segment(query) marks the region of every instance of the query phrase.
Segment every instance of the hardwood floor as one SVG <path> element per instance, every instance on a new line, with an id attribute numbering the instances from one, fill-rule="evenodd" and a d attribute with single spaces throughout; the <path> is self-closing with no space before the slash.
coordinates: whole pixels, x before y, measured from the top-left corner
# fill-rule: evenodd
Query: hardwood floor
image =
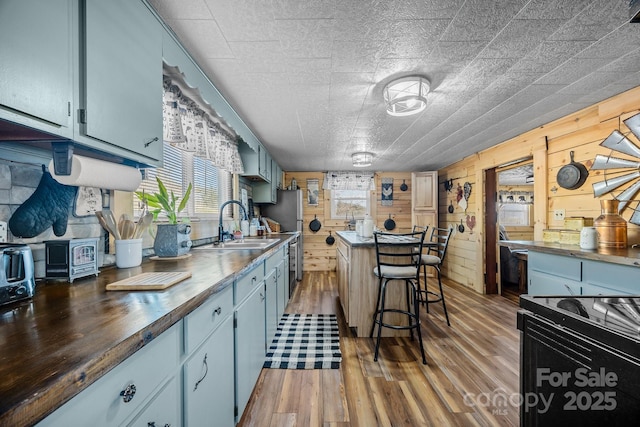
<path id="1" fill-rule="evenodd" d="M 297 370 L 263 369 L 239 426 L 364 426 L 502 426 L 519 425 L 518 407 L 504 402 L 509 400 L 516 401 L 519 388 L 519 335 L 516 325 L 517 303 L 498 295 L 480 295 L 444 278 L 445 292 L 451 327 L 447 327 L 441 305 L 431 304 L 430 313 L 422 312 L 423 337 L 428 365 L 422 365 L 417 342 L 404 338 L 382 338 L 379 361 L 373 362 L 374 339 L 353 337 L 346 326 L 338 298 L 335 272 L 309 272 L 304 275 L 287 307 L 288 313 L 337 313 L 340 326 L 342 359 L 341 370 Z"/>

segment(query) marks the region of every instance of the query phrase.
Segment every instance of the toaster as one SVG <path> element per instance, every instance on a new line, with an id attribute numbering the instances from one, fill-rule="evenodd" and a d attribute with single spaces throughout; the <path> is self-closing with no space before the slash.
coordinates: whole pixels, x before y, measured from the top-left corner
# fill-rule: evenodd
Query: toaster
<path id="1" fill-rule="evenodd" d="M 20 244 L 0 243 L 0 305 L 5 304 L 24 299 L 31 298 L 34 294 L 35 288 L 34 265 L 33 257 L 30 247 L 25 244 Z"/>

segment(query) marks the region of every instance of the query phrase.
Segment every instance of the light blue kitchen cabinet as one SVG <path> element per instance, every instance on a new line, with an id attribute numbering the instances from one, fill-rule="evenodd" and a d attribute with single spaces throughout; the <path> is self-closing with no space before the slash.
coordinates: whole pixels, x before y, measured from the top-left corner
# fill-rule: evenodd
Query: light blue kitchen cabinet
<path id="1" fill-rule="evenodd" d="M 275 269 L 276 276 L 277 298 L 277 318 L 276 322 L 278 322 L 284 313 L 287 304 L 289 299 L 288 288 L 288 281 L 285 280 L 285 259 L 282 259 L 278 264 Z"/>
<path id="2" fill-rule="evenodd" d="M 157 165 L 162 158 L 162 28 L 160 23 L 141 0 L 114 0 L 106 2 L 101 0 L 84 0 L 84 40 L 80 48 L 82 69 L 81 86 L 81 107 L 79 132 L 75 138 L 90 146 L 101 147 L 104 142 L 113 146 L 113 152 Z"/>
<path id="3" fill-rule="evenodd" d="M 126 425 L 130 427 L 145 427 L 154 426 L 158 427 L 167 426 L 181 426 L 180 393 L 179 382 L 175 377 L 170 380 L 145 408 L 137 415 L 133 421 Z"/>
<path id="4" fill-rule="evenodd" d="M 184 427 L 210 426 L 217 427 L 232 427 L 235 421 L 234 406 L 234 342 L 233 315 L 226 318 L 205 341 L 203 345 L 190 357 L 184 365 Z M 165 424 L 156 424 L 160 426 Z"/>
<path id="5" fill-rule="evenodd" d="M 72 107 L 73 95 L 72 62 L 72 0 L 2 0 L 0 4 L 0 118 L 25 125 L 33 128 L 69 138 L 73 137 Z"/>
<path id="6" fill-rule="evenodd" d="M 277 273 L 276 268 L 267 273 L 265 277 L 266 307 L 266 351 L 271 344 L 276 333 L 279 319 L 278 314 L 278 305 L 277 282 Z"/>
<path id="7" fill-rule="evenodd" d="M 265 323 L 266 314 L 264 281 L 261 281 L 247 298 L 235 307 L 235 364 L 237 421 L 239 420 L 249 400 L 265 360 L 266 351 Z"/>
<path id="8" fill-rule="evenodd" d="M 631 266 L 580 258 L 575 256 L 565 256 L 528 250 L 528 293 L 532 295 L 613 295 L 636 294 L 640 291 L 640 268 Z"/>
<path id="9" fill-rule="evenodd" d="M 257 145 L 257 151 L 255 151 L 250 146 L 245 143 L 240 143 L 238 146 L 238 150 L 242 160 L 244 169 L 244 173 L 241 175 L 250 179 L 258 181 L 270 182 L 271 171 L 267 176 L 267 160 L 268 154 L 266 149 L 261 145 Z M 271 164 L 269 159 L 269 169 Z"/>
<path id="10" fill-rule="evenodd" d="M 164 392 L 173 393 L 170 388 L 179 365 L 182 332 L 182 325 L 180 321 L 128 358 L 70 400 L 37 425 L 41 427 L 76 426 L 108 427 L 129 424 L 128 420 L 137 419 L 158 396 L 163 402 L 167 396 L 161 396 Z M 149 414 L 156 414 L 165 418 L 180 420 L 180 399 L 175 399 L 161 414 L 150 408 Z"/>
<path id="11" fill-rule="evenodd" d="M 279 167 L 275 160 L 271 160 L 270 172 L 271 180 L 267 182 L 262 181 L 253 183 L 252 188 L 253 199 L 254 203 L 269 203 L 273 204 L 277 203 L 277 199 L 278 179 L 277 181 Z"/>

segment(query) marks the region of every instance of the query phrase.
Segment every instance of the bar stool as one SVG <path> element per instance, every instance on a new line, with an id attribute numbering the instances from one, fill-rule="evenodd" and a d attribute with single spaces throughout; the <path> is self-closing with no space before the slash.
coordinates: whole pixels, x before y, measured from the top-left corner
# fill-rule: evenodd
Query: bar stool
<path id="1" fill-rule="evenodd" d="M 419 304 L 420 300 L 417 286 L 419 282 L 420 264 L 425 232 L 405 233 L 398 234 L 394 233 L 374 232 L 377 266 L 373 269 L 374 274 L 379 278 L 377 303 L 369 337 L 373 337 L 375 326 L 378 325 L 377 337 L 375 346 L 374 361 L 377 361 L 378 357 L 382 328 L 401 329 L 409 329 L 411 340 L 413 340 L 413 330 L 416 330 L 421 352 L 423 364 L 427 364 L 421 334 L 419 310 Z M 407 305 L 406 309 L 388 307 L 385 305 L 387 286 L 391 281 L 402 281 L 405 285 L 405 294 Z M 408 325 L 397 325 L 389 323 L 385 323 L 384 318 L 385 313 L 398 313 L 406 315 L 408 319 Z M 413 309 L 410 307 L 413 302 Z"/>
<path id="2" fill-rule="evenodd" d="M 429 304 L 433 303 L 442 302 L 443 308 L 448 327 L 450 326 L 441 279 L 441 267 L 444 261 L 447 251 L 448 244 L 453 230 L 452 228 L 443 228 L 433 227 L 430 240 L 424 245 L 429 247 L 427 254 L 422 255 L 420 262 L 423 268 L 423 272 L 425 285 L 423 291 L 418 284 L 420 301 L 425 304 L 427 313 L 429 312 Z M 439 289 L 439 293 L 428 291 L 427 286 L 427 276 L 426 271 L 427 267 L 432 267 L 436 270 L 437 274 Z M 429 298 L 430 295 L 436 298 Z"/>

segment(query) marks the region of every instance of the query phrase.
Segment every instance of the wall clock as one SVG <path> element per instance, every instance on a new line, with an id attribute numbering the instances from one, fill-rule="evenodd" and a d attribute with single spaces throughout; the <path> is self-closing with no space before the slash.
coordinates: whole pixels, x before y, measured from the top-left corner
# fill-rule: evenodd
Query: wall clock
<path id="1" fill-rule="evenodd" d="M 640 114 L 637 114 L 623 121 L 631 132 L 626 135 L 617 130 L 613 131 L 600 145 L 611 150 L 610 155 L 596 155 L 591 170 L 603 170 L 604 181 L 593 183 L 594 197 L 600 197 L 606 194 L 610 194 L 619 201 L 618 214 L 628 207 L 633 211 L 629 220 L 633 224 L 640 225 L 640 201 L 635 203 L 635 207 L 630 206 L 640 190 L 640 147 L 627 137 L 633 134 L 640 142 Z M 633 159 L 618 157 L 622 154 L 629 156 Z"/>

